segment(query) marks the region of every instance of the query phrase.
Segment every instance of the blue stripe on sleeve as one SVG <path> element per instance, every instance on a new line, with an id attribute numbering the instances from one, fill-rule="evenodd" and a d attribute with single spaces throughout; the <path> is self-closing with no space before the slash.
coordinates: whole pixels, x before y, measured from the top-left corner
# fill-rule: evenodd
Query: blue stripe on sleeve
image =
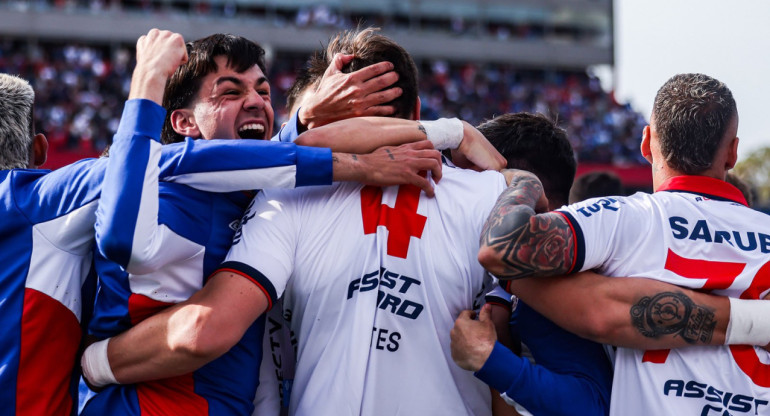
<path id="1" fill-rule="evenodd" d="M 297 146 L 297 163 L 296 186 L 326 185 L 331 184 L 333 178 L 332 157 L 331 149 L 325 148 L 318 148 L 301 146 Z"/>
<path id="2" fill-rule="evenodd" d="M 576 241 L 575 263 L 568 273 L 575 273 L 581 271 L 583 267 L 585 259 L 585 241 L 583 232 L 579 224 L 571 213 L 559 209 L 557 212 L 564 215 L 574 230 L 574 237 Z"/>
<path id="3" fill-rule="evenodd" d="M 233 272 L 247 278 L 260 287 L 268 299 L 269 303 L 268 310 L 271 309 L 277 300 L 277 293 L 271 281 L 262 273 L 256 269 L 246 264 L 236 261 L 227 261 L 222 263 L 212 276 L 218 272 L 223 271 L 228 271 Z"/>

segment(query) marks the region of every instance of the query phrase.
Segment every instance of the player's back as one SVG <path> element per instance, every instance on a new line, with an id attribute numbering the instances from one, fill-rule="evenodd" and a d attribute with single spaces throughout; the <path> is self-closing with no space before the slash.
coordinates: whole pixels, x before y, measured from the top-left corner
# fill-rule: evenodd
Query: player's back
<path id="1" fill-rule="evenodd" d="M 299 340 L 298 361 L 293 389 L 291 411 L 296 414 L 406 415 L 421 414 L 490 414 L 490 393 L 488 387 L 454 364 L 449 353 L 449 332 L 459 312 L 464 309 L 477 309 L 483 301 L 487 276 L 477 261 L 478 239 L 484 222 L 505 184 L 503 176 L 495 172 L 480 173 L 445 167 L 443 180 L 436 186 L 436 198 L 429 198 L 412 186 L 377 188 L 353 184 L 336 184 L 331 188 L 302 190 L 290 198 L 299 206 L 293 232 L 298 234 L 294 271 L 284 293 L 284 307 Z"/>
<path id="2" fill-rule="evenodd" d="M 12 414 L 69 414 L 73 405 L 73 392 L 69 390 L 77 351 L 81 336 L 80 320 L 83 312 L 81 289 L 91 268 L 91 247 L 93 243 L 93 225 L 101 171 L 87 172 L 84 167 L 92 161 L 84 161 L 53 173 L 43 170 L 0 170 L 0 233 L 2 245 L 0 260 L 4 266 L 0 274 L 0 314 L 2 321 L 0 332 L 0 382 L 0 400 Z"/>
<path id="3" fill-rule="evenodd" d="M 706 290 L 731 297 L 760 298 L 770 289 L 770 222 L 766 215 L 748 208 L 738 190 L 721 181 L 702 177 L 679 177 L 665 184 L 654 195 L 640 194 L 627 198 L 589 200 L 568 209 L 584 235 L 585 249 L 584 268 L 598 267 L 601 273 L 611 276 L 648 277 L 682 286 Z M 704 414 L 728 412 L 732 414 L 760 414 L 768 411 L 770 379 L 770 353 L 751 347 L 691 347 L 668 351 L 618 350 L 611 405 L 613 414 Z M 676 293 L 661 294 L 633 311 L 640 330 L 652 331 L 679 330 L 667 327 L 667 322 L 678 322 L 684 316 L 704 330 L 685 334 L 694 338 L 709 336 L 710 317 L 706 314 L 690 314 L 691 310 Z"/>

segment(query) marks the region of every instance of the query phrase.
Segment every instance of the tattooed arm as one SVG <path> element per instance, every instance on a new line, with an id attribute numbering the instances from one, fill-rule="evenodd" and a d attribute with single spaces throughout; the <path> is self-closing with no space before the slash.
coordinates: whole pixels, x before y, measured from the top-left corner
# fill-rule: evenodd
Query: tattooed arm
<path id="1" fill-rule="evenodd" d="M 426 192 L 430 196 L 434 196 L 432 183 L 426 178 L 425 172 L 430 171 L 434 180 L 438 182 L 441 177 L 441 160 L 440 153 L 434 149 L 429 141 L 420 141 L 399 146 L 379 149 L 373 153 L 360 155 L 337 153 L 332 153 L 333 169 L 333 180 L 338 181 L 357 181 L 368 185 L 383 186 L 410 184 L 417 186 Z"/>
<path id="2" fill-rule="evenodd" d="M 299 145 L 318 147 L 327 147 L 336 152 L 341 152 L 362 154 L 369 153 L 382 146 L 396 146 L 402 144 L 426 140 L 427 136 L 425 130 L 419 122 L 411 120 L 385 117 L 357 117 L 336 122 L 306 131 L 299 136 L 295 142 Z"/>
<path id="3" fill-rule="evenodd" d="M 650 279 L 634 278 L 610 278 L 591 272 L 582 272 L 573 276 L 555 277 L 547 279 L 528 279 L 511 281 L 508 289 L 533 308 L 560 326 L 578 335 L 597 342 L 632 348 L 647 349 L 675 348 L 692 345 L 723 345 L 730 316 L 730 303 L 727 297 L 711 295 Z"/>
<path id="4" fill-rule="evenodd" d="M 457 120 L 441 119 L 437 121 L 419 121 L 385 117 L 358 117 L 340 121 L 310 130 L 300 135 L 295 142 L 299 145 L 330 148 L 336 152 L 364 154 L 384 146 L 394 146 L 427 140 L 435 143 L 438 150 L 453 148 L 452 155 L 458 166 L 466 168 L 475 168 L 481 170 L 499 170 L 505 167 L 506 160 L 477 129 L 466 122 Z M 441 141 L 436 132 L 456 134 L 459 143 L 452 141 Z M 440 127 L 431 137 L 431 130 L 426 131 L 424 124 L 439 123 Z"/>
<path id="5" fill-rule="evenodd" d="M 537 177 L 529 172 L 518 170 L 510 170 L 503 172 L 510 185 L 499 197 L 482 231 L 479 261 L 486 269 L 501 279 L 517 279 L 532 276 L 551 276 L 562 275 L 570 272 L 575 257 L 573 235 L 569 225 L 562 215 L 555 213 L 535 214 L 546 210 L 547 204 L 542 185 Z"/>

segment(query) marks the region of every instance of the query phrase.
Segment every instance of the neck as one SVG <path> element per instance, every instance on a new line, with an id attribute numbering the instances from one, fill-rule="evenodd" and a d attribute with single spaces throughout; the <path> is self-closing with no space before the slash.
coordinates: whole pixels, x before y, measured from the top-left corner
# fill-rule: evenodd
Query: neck
<path id="1" fill-rule="evenodd" d="M 685 176 L 686 174 L 682 172 L 665 165 L 658 167 L 653 163 L 653 190 L 657 191 L 660 186 L 666 181 L 671 178 L 679 176 Z M 712 168 L 697 174 L 690 176 L 702 176 L 709 177 L 720 180 L 725 180 L 726 174 L 727 173 L 725 169 L 712 167 Z"/>

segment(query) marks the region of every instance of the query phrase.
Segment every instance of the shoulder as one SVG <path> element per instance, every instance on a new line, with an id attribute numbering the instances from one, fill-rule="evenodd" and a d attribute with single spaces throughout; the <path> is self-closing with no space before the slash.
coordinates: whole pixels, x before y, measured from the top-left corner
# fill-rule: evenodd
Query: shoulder
<path id="1" fill-rule="evenodd" d="M 470 191 L 476 192 L 480 195 L 485 194 L 493 194 L 495 198 L 506 188 L 506 184 L 504 176 L 500 172 L 494 171 L 483 171 L 479 172 L 471 170 L 447 166 L 443 166 L 443 173 L 442 178 L 437 185 L 438 189 L 445 189 L 449 191 L 465 192 Z"/>

